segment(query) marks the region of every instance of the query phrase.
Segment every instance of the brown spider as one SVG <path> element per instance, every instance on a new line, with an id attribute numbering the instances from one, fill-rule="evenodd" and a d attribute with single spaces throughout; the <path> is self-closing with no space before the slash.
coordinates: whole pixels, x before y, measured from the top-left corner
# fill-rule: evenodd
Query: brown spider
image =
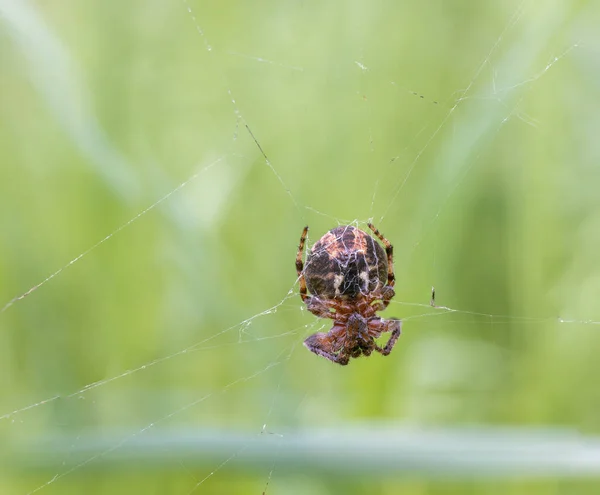
<path id="1" fill-rule="evenodd" d="M 311 351 L 341 365 L 347 365 L 350 358 L 357 358 L 362 354 L 369 356 L 374 350 L 384 355 L 389 355 L 401 332 L 401 320 L 392 318 L 388 320 L 380 318 L 376 313 L 386 308 L 394 295 L 393 246 L 370 222 L 369 227 L 385 246 L 385 250 L 367 233 L 353 226 L 340 226 L 329 231 L 313 246 L 307 257 L 306 268 L 301 260 L 308 231 L 308 226 L 304 228 L 300 241 L 296 261 L 300 296 L 310 312 L 321 318 L 330 318 L 335 321 L 329 332 L 313 334 L 304 341 L 304 345 Z M 392 332 L 389 340 L 383 348 L 374 341 L 384 332 Z"/>

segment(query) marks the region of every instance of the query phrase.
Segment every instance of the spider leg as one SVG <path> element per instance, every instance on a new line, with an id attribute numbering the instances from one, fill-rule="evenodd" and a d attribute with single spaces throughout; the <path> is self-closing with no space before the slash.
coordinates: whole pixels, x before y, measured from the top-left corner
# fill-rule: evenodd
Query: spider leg
<path id="1" fill-rule="evenodd" d="M 337 318 L 337 313 L 330 311 L 330 305 L 323 301 L 317 297 L 313 296 L 307 296 L 303 299 L 305 302 L 308 310 L 315 315 L 322 318 L 330 318 L 334 319 Z"/>
<path id="2" fill-rule="evenodd" d="M 371 300 L 376 301 L 372 303 L 373 309 L 377 312 L 381 311 L 387 308 L 389 304 L 391 299 L 394 297 L 395 293 L 394 289 L 391 286 L 387 285 L 382 287 L 379 292 L 375 292 L 371 297 Z"/>
<path id="3" fill-rule="evenodd" d="M 343 347 L 337 354 L 334 352 L 338 351 L 339 343 L 337 341 L 335 333 L 336 329 L 345 331 L 344 327 L 340 326 L 334 326 L 330 332 L 326 333 L 317 333 L 310 336 L 304 341 L 304 345 L 312 352 L 340 365 L 347 365 L 349 361 L 349 357 L 347 353 L 345 353 Z"/>
<path id="4" fill-rule="evenodd" d="M 300 240 L 298 250 L 296 257 L 296 268 L 298 276 L 300 296 L 305 303 L 308 298 L 306 282 L 303 270 L 304 266 L 302 259 L 303 252 L 305 243 L 308 233 L 309 228 L 307 225 L 303 230 Z"/>
<path id="5" fill-rule="evenodd" d="M 369 223 L 368 222 L 368 226 L 373 232 L 381 241 L 384 244 L 388 260 L 388 277 L 387 286 L 393 287 L 395 283 L 395 277 L 393 263 L 393 247 L 391 243 L 385 238 L 373 224 Z"/>
<path id="6" fill-rule="evenodd" d="M 391 335 L 387 343 L 383 348 L 377 348 L 378 352 L 385 356 L 385 355 L 389 355 L 391 351 L 399 337 L 401 333 L 401 320 L 392 318 L 383 322 L 386 328 L 385 331 L 390 331 Z"/>

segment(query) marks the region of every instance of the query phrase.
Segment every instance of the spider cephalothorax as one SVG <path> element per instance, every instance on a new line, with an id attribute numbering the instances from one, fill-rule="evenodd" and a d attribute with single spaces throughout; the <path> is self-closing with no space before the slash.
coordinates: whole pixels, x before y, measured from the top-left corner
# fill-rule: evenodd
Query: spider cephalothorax
<path id="1" fill-rule="evenodd" d="M 376 313 L 386 308 L 394 294 L 393 247 L 370 222 L 369 227 L 385 246 L 385 251 L 375 239 L 365 232 L 353 226 L 340 226 L 329 231 L 314 245 L 307 257 L 306 267 L 301 260 L 308 230 L 306 226 L 302 234 L 296 260 L 296 266 L 299 278 L 300 295 L 310 311 L 317 316 L 335 320 L 330 332 L 313 334 L 305 340 L 304 345 L 313 352 L 341 365 L 346 365 L 351 357 L 358 357 L 362 354 L 369 356 L 374 350 L 384 355 L 390 353 L 401 332 L 401 322 L 397 319 L 382 320 Z M 391 332 L 390 338 L 383 348 L 374 341 L 384 332 Z"/>

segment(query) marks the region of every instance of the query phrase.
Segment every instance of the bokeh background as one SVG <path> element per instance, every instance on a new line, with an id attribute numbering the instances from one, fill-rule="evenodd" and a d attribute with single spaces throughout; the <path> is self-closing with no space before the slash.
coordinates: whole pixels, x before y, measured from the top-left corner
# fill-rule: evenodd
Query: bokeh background
<path id="1" fill-rule="evenodd" d="M 595 2 L 352 1 L 156 2 L 0 0 L 0 424 L 0 493 L 79 493 L 458 494 L 595 494 L 600 490 L 599 441 L 600 247 L 600 9 Z M 339 367 L 304 350 L 302 339 L 329 326 L 303 310 L 297 291 L 294 258 L 302 226 L 310 224 L 310 244 L 335 225 L 353 222 L 361 228 L 371 218 L 396 248 L 397 297 L 384 314 L 404 318 L 404 333 L 390 357 L 373 356 Z M 429 307 L 431 287 L 435 288 L 439 308 Z M 12 299 L 39 285 L 27 298 Z"/>

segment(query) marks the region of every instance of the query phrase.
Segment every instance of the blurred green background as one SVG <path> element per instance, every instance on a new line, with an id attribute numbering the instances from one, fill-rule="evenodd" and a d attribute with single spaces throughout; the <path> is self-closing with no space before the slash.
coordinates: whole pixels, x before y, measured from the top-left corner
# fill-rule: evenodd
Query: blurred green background
<path id="1" fill-rule="evenodd" d="M 600 454 L 570 455 L 599 436 L 600 247 L 600 7 L 593 1 L 278 2 L 131 1 L 43 2 L 0 0 L 0 308 L 0 493 L 87 493 L 450 494 L 592 494 L 600 491 Z M 300 344 L 310 334 L 330 327 L 303 310 L 295 282 L 294 259 L 302 226 L 310 224 L 310 244 L 339 223 L 355 222 L 362 228 L 369 219 L 396 245 L 397 296 L 385 314 L 404 318 L 403 335 L 389 358 L 373 356 L 339 367 L 310 353 Z M 453 311 L 428 307 L 431 286 L 436 286 L 437 303 Z M 55 274 L 25 299 L 10 301 Z M 269 158 L 265 162 L 246 125 Z"/>

